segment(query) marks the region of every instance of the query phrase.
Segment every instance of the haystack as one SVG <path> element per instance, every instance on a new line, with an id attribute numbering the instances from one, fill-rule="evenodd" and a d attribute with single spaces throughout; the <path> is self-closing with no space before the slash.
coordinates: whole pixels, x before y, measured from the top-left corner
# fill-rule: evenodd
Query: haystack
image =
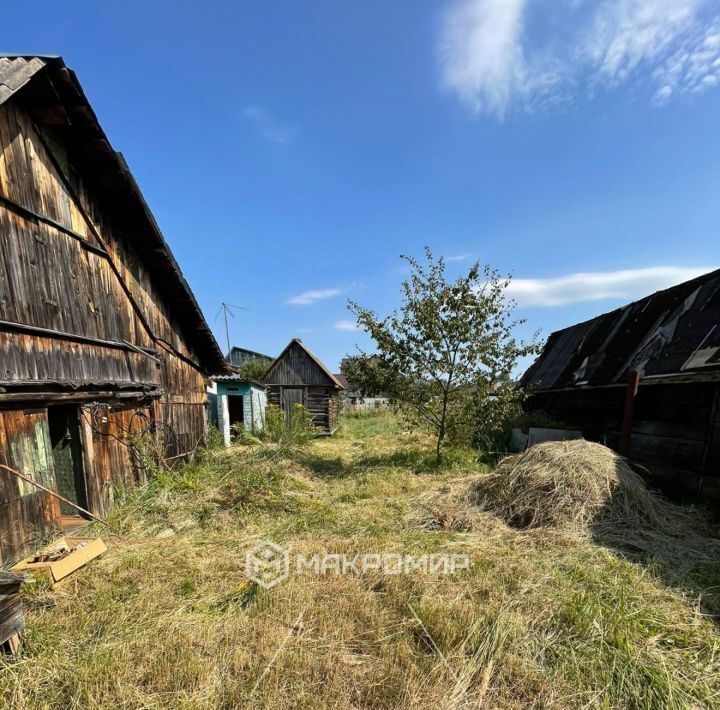
<path id="1" fill-rule="evenodd" d="M 648 489 L 628 460 L 602 445 L 582 440 L 542 443 L 518 455 L 505 458 L 493 474 L 475 483 L 476 503 L 483 509 L 500 517 L 513 527 L 525 529 L 552 527 L 585 532 L 592 526 L 596 531 L 599 526 L 618 526 L 680 534 L 687 529 L 687 514 Z"/>

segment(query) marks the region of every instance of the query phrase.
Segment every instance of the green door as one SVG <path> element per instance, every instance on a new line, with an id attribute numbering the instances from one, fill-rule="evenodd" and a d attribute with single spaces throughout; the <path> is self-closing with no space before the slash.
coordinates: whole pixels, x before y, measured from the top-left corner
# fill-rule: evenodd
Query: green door
<path id="1" fill-rule="evenodd" d="M 80 440 L 79 419 L 79 412 L 77 406 L 50 406 L 48 410 L 48 418 L 50 438 L 58 493 L 83 508 L 87 508 L 87 497 L 83 472 L 82 451 Z M 77 510 L 61 501 L 60 506 L 62 515 L 75 516 L 79 514 Z"/>

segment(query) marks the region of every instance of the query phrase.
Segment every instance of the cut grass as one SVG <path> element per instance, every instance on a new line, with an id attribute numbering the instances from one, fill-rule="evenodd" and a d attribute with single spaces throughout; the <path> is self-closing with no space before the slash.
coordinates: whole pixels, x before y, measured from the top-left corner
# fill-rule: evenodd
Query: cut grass
<path id="1" fill-rule="evenodd" d="M 436 706 L 444 708 L 681 708 L 720 707 L 720 637 L 716 625 L 702 613 L 701 592 L 710 597 L 718 581 L 716 565 L 690 571 L 685 585 L 668 583 L 663 560 L 626 557 L 587 538 L 548 529 L 516 531 L 488 512 L 478 511 L 467 524 L 422 525 L 420 513 L 438 490 L 455 491 L 490 473 L 469 451 L 451 451 L 443 467 L 431 465 L 431 442 L 385 412 L 345 419 L 340 433 L 288 458 L 249 447 L 213 454 L 203 462 L 164 476 L 128 497 L 109 517 L 115 533 L 108 553 L 54 593 L 39 585 L 25 591 L 28 631 L 24 660 L 0 668 L 0 703 L 11 708 L 413 708 Z M 244 551 L 260 539 L 270 539 L 308 557 L 320 553 L 467 553 L 471 568 L 452 575 L 392 575 L 374 571 L 362 576 L 300 574 L 267 591 L 244 577 Z"/>

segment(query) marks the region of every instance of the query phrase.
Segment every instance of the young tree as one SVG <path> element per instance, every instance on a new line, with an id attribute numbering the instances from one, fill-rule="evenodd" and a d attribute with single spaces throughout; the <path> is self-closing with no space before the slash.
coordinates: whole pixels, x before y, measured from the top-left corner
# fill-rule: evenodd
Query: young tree
<path id="1" fill-rule="evenodd" d="M 490 393 L 499 384 L 508 381 L 518 358 L 536 351 L 536 346 L 518 341 L 512 335 L 514 328 L 523 322 L 512 318 L 513 303 L 504 295 L 511 278 L 504 278 L 495 270 L 476 262 L 465 275 L 452 282 L 447 279 L 444 258 L 435 259 L 427 246 L 425 252 L 427 264 L 423 265 L 410 256 L 401 256 L 411 268 L 410 278 L 402 283 L 403 302 L 400 308 L 381 320 L 370 310 L 350 301 L 348 306 L 357 318 L 358 326 L 369 334 L 375 342 L 375 353 L 369 354 L 360 349 L 359 355 L 348 360 L 348 377 L 366 394 L 385 393 L 392 401 L 406 405 L 436 434 L 436 457 L 439 462 L 453 412 L 467 409 L 467 398 L 480 391 Z"/>
<path id="2" fill-rule="evenodd" d="M 268 370 L 271 362 L 258 358 L 251 358 L 246 360 L 234 368 L 238 376 L 250 380 L 254 380 L 258 381 L 262 379 Z"/>

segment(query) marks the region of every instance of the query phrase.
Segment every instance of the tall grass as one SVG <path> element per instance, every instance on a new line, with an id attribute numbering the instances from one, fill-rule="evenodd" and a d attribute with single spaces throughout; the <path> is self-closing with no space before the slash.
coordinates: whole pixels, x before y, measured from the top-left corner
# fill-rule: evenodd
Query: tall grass
<path id="1" fill-rule="evenodd" d="M 307 450 L 280 453 L 249 446 L 210 454 L 202 462 L 160 475 L 150 486 L 129 496 L 109 517 L 115 533 L 108 553 L 56 591 L 35 584 L 25 591 L 28 631 L 24 660 L 0 666 L 0 703 L 7 708 L 388 708 L 720 708 L 720 635 L 689 589 L 667 585 L 651 564 L 630 560 L 588 540 L 545 529 L 518 531 L 487 512 L 479 511 L 468 528 L 419 525 L 414 512 L 426 497 L 488 473 L 468 451 L 438 469 L 424 466 L 432 445 L 420 432 L 408 431 L 386 411 L 376 415 L 344 418 L 340 437 L 314 441 Z M 271 539 L 301 554 L 384 552 L 415 554 L 444 551 L 470 554 L 470 569 L 453 575 L 294 575 L 273 589 L 265 590 L 244 577 L 245 550 L 260 539 Z"/>

